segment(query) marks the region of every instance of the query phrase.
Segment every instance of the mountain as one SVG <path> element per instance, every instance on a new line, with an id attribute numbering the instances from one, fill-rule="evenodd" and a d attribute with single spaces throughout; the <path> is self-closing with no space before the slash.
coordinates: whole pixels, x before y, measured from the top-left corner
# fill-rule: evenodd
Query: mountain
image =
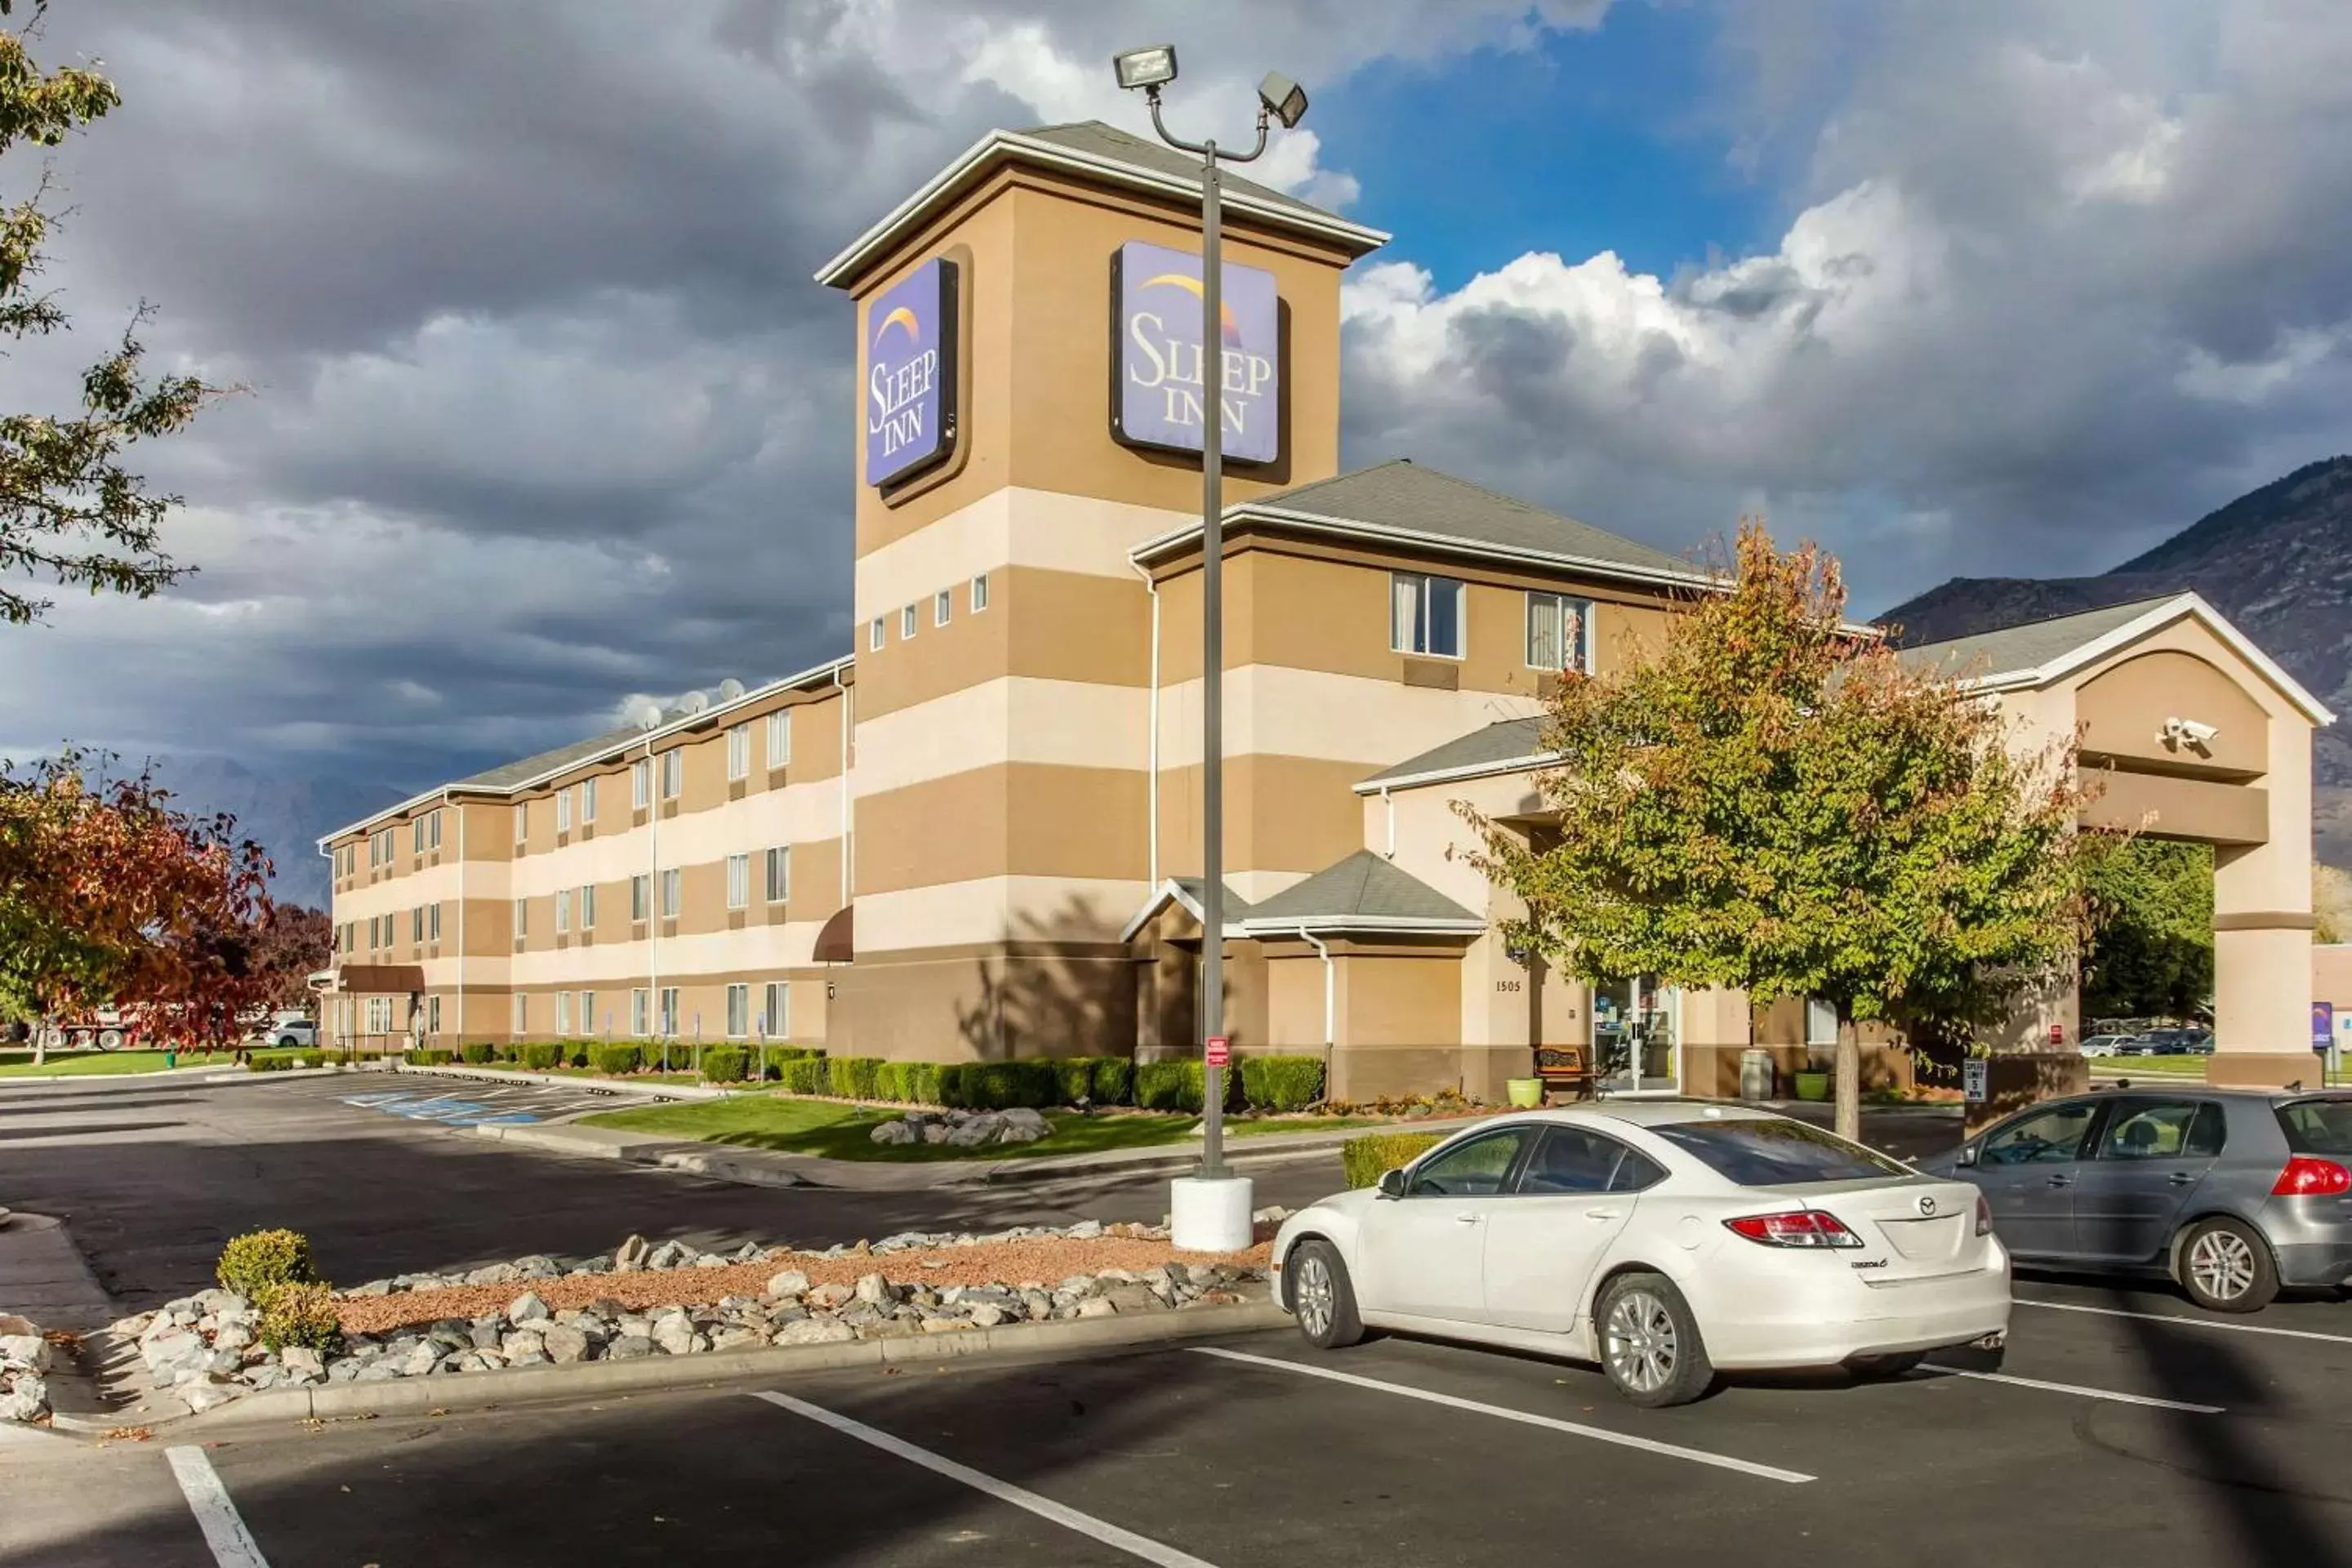
<path id="1" fill-rule="evenodd" d="M 331 891 L 327 861 L 317 853 L 315 841 L 320 836 L 404 798 L 403 792 L 383 784 L 272 769 L 259 772 L 230 758 L 192 754 L 153 758 L 155 776 L 173 794 L 175 806 L 196 816 L 226 811 L 236 818 L 238 836 L 257 840 L 267 848 L 274 863 L 273 897 L 279 901 L 327 909 Z"/>
<path id="2" fill-rule="evenodd" d="M 1877 616 L 1907 644 L 1937 641 L 2005 626 L 2186 590 L 2200 593 L 2329 708 L 2352 715 L 2352 457 L 2339 456 L 2309 465 L 2227 504 L 2143 554 L 2092 578 L 1954 578 Z M 2334 864 L 2352 866 L 2352 721 L 2318 731 L 2315 738 L 2315 830 L 2321 857 Z"/>

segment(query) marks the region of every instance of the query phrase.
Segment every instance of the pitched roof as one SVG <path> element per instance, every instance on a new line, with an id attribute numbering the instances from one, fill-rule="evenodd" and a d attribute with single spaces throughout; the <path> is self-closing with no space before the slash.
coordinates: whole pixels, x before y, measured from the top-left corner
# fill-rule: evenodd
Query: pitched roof
<path id="1" fill-rule="evenodd" d="M 1018 132 L 1019 136 L 1094 156 L 1150 170 L 1190 182 L 1197 191 L 1201 160 L 1154 140 L 1139 136 L 1097 119 L 1030 128 Z M 1220 190 L 1223 195 L 1240 195 L 1305 215 L 1331 219 L 1338 215 L 1231 172 L 1221 169 Z"/>
<path id="2" fill-rule="evenodd" d="M 1464 776 L 1542 757 L 1540 716 L 1497 721 L 1455 738 L 1364 779 L 1354 787 L 1358 793 L 1375 793 L 1381 786 L 1436 777 Z"/>
<path id="3" fill-rule="evenodd" d="M 2042 620 L 2032 621 L 1938 642 L 1916 645 L 1901 650 L 1898 657 L 1906 664 L 1953 676 L 2008 674 L 2035 669 L 2135 622 L 2178 595 L 2159 595 Z"/>
<path id="4" fill-rule="evenodd" d="M 1339 929 L 1437 930 L 1484 931 L 1485 921 L 1370 850 L 1360 850 L 1257 905 L 1244 923 L 1253 935 L 1270 934 L 1302 925 Z"/>
<path id="5" fill-rule="evenodd" d="M 1131 940 L 1170 901 L 1177 902 L 1199 921 L 1203 917 L 1202 896 L 1207 885 L 1203 878 L 1178 876 L 1165 879 L 1123 929 L 1119 940 L 1124 942 Z M 1243 935 L 1239 922 L 1251 913 L 1251 905 L 1235 893 L 1229 883 L 1225 886 L 1222 918 L 1227 937 Z"/>
<path id="6" fill-rule="evenodd" d="M 547 773 L 562 770 L 626 742 L 641 738 L 646 731 L 634 727 L 612 731 L 496 766 L 455 781 L 444 787 L 454 789 L 504 790 Z M 665 710 L 664 723 L 683 716 L 683 710 Z"/>
<path id="7" fill-rule="evenodd" d="M 1483 556 L 1501 556 L 1593 571 L 1603 574 L 1708 587 L 1721 579 L 1676 556 L 1405 458 L 1398 458 L 1253 499 L 1230 509 L 1229 516 L 1333 530 L 1352 535 L 1391 539 Z M 1197 536 L 1197 522 L 1144 542 L 1131 553 L 1145 559 Z"/>

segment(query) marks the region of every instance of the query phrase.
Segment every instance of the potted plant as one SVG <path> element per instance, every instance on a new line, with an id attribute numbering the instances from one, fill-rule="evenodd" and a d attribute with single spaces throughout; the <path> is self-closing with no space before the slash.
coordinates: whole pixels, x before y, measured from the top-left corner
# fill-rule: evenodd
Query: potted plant
<path id="1" fill-rule="evenodd" d="M 1507 1094 L 1509 1105 L 1517 1108 L 1535 1108 L 1543 1105 L 1544 1081 L 1539 1078 L 1513 1078 L 1506 1080 Z"/>
<path id="2" fill-rule="evenodd" d="M 1799 1070 L 1794 1076 L 1797 1098 L 1801 1101 L 1825 1102 L 1830 1097 L 1832 1074 L 1826 1070 L 1810 1068 Z"/>

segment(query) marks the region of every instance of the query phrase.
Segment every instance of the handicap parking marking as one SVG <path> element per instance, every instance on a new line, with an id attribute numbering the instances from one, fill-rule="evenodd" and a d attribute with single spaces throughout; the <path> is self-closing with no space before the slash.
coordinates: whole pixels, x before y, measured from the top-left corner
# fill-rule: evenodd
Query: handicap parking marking
<path id="1" fill-rule="evenodd" d="M 1904 1381 L 1923 1381 L 1944 1377 L 1956 1377 L 2115 1403 L 2201 1415 L 2225 1415 L 2225 1407 L 2007 1374 L 1944 1367 L 1929 1363 L 1909 1373 Z"/>
<path id="2" fill-rule="evenodd" d="M 181 1446 L 165 1449 L 165 1458 L 219 1568 L 268 1568 L 268 1562 L 242 1519 L 227 1491 L 201 1447 Z"/>
<path id="3" fill-rule="evenodd" d="M 1195 1346 L 1195 1353 L 1417 1400 L 1788 1484 L 1804 1484 L 1817 1479 L 1815 1476 L 1797 1471 L 1409 1385 L 1220 1347 Z"/>
<path id="4" fill-rule="evenodd" d="M 2084 1314 L 2165 1323 L 2177 1326 L 2341 1343 L 2352 1343 L 2352 1334 L 2332 1333 L 2238 1321 L 2183 1316 L 2179 1314 L 2134 1311 L 2121 1309 L 2013 1297 L 2013 1304 Z"/>
<path id="5" fill-rule="evenodd" d="M 1161 1568 L 1215 1568 L 1206 1561 L 950 1459 L 825 1408 L 782 1393 L 752 1390 L 752 1395 L 965 1486 Z"/>

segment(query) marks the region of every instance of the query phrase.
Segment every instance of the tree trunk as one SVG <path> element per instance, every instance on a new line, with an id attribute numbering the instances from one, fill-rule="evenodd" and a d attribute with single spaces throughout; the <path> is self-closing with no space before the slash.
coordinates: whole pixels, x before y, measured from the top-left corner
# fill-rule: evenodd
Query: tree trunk
<path id="1" fill-rule="evenodd" d="M 1833 1090 L 1834 1094 L 1834 1131 L 1843 1138 L 1861 1142 L 1859 1088 L 1859 1051 L 1858 1030 L 1851 1018 L 1840 1016 L 1834 1056 Z"/>

